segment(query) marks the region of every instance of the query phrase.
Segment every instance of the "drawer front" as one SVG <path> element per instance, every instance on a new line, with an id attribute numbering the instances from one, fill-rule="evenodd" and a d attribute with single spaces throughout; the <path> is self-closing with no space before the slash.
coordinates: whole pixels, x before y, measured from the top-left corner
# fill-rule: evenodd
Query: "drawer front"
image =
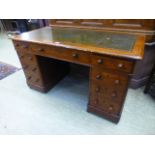
<path id="1" fill-rule="evenodd" d="M 118 82 L 119 84 L 124 81 L 126 81 L 127 77 L 128 79 L 128 74 L 114 73 L 111 71 L 100 70 L 99 68 L 93 67 L 92 66 L 91 73 L 91 79 L 98 81 L 105 82 L 106 82 L 107 85 L 116 83 Z"/>
<path id="2" fill-rule="evenodd" d="M 106 72 L 102 72 L 101 75 L 96 69 L 92 69 L 91 74 L 91 75 L 93 78 L 91 79 L 90 92 L 90 100 L 89 105 L 110 114 L 119 115 L 121 111 L 126 94 L 128 83 L 128 77 L 126 76 L 124 76 Z M 102 77 L 103 78 L 96 78 L 99 73 Z"/>
<path id="3" fill-rule="evenodd" d="M 59 47 L 55 47 L 51 46 L 41 45 L 31 44 L 31 46 L 30 47 L 32 52 L 36 54 L 50 57 L 58 59 L 67 61 L 72 62 L 83 64 L 90 64 L 90 58 L 89 53 L 84 52 L 77 50 L 73 50 Z"/>
<path id="4" fill-rule="evenodd" d="M 23 43 L 16 42 L 15 45 L 15 49 L 16 47 L 17 51 L 27 52 L 32 54 L 44 56 L 54 58 L 61 60 L 69 61 L 70 62 L 74 62 L 76 63 L 90 65 L 90 53 L 77 50 L 73 50 L 65 48 L 59 47 L 57 47 L 45 45 L 31 43 L 21 42 Z"/>
<path id="5" fill-rule="evenodd" d="M 43 86 L 43 83 L 39 68 L 37 61 L 35 56 L 28 53 L 22 52 L 18 52 L 18 55 L 20 59 L 20 61 L 22 65 L 22 67 L 26 77 L 28 83 L 33 83 L 31 84 L 35 85 Z"/>
<path id="6" fill-rule="evenodd" d="M 116 70 L 125 72 L 130 73 L 132 73 L 134 65 L 134 62 L 120 59 L 116 58 L 108 57 L 104 56 L 100 56 L 92 55 L 92 64 L 97 67 L 99 68 L 103 68 L 104 70 L 104 68 Z"/>

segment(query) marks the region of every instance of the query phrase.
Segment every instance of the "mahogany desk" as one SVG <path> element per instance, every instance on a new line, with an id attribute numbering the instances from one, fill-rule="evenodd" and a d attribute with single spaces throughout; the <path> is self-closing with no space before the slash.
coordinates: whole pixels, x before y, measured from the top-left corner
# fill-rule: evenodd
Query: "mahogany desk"
<path id="1" fill-rule="evenodd" d="M 18 36 L 13 37 L 13 42 L 23 68 L 26 78 L 28 86 L 39 91 L 43 92 L 47 91 L 64 77 L 69 71 L 68 61 L 70 62 L 88 66 L 90 67 L 89 82 L 89 101 L 87 109 L 88 112 L 91 112 L 108 119 L 114 122 L 118 122 L 120 118 L 124 100 L 127 92 L 128 87 L 129 77 L 132 73 L 134 68 L 135 60 L 142 59 L 144 50 L 144 44 L 145 40 L 144 36 L 137 35 L 133 35 L 121 33 L 107 32 L 104 31 L 73 28 L 46 27 L 40 29 L 24 33 Z"/>

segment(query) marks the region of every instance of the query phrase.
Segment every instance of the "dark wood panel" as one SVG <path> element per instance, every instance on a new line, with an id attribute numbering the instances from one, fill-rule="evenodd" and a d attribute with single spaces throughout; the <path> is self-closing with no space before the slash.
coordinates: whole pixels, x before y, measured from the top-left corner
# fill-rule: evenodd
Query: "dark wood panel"
<path id="1" fill-rule="evenodd" d="M 101 27 L 99 26 L 106 27 L 111 27 L 115 28 L 119 27 L 123 28 L 138 29 L 140 28 L 146 30 L 144 29 L 153 30 L 155 27 L 155 20 L 153 19 L 53 19 L 49 20 L 49 23 L 53 25 L 56 24 L 61 25 L 65 24 L 72 25 L 84 25 L 88 27 L 90 26 Z"/>
<path id="2" fill-rule="evenodd" d="M 149 29 L 147 30 L 151 29 L 150 30 L 155 28 L 154 26 L 155 26 L 154 20 L 138 19 L 114 19 L 113 22 L 112 26 L 117 27 L 127 28 L 136 29 L 145 29 L 143 30 L 147 29 L 145 30 Z"/>

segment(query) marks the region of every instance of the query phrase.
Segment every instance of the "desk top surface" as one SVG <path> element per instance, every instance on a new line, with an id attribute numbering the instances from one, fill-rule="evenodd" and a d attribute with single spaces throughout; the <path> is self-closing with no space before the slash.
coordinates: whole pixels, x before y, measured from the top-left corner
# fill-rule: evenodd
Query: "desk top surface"
<path id="1" fill-rule="evenodd" d="M 141 59 L 143 55 L 144 49 L 144 43 L 145 41 L 144 36 L 133 35 L 129 34 L 119 33 L 110 32 L 93 30 L 72 28 L 65 28 L 49 27 L 46 27 L 39 29 L 28 32 L 26 32 L 20 35 L 18 35 L 12 38 L 14 40 L 18 40 L 37 43 L 63 47 L 81 50 L 91 52 L 102 54 L 111 55 L 115 56 L 132 58 L 137 59 Z"/>

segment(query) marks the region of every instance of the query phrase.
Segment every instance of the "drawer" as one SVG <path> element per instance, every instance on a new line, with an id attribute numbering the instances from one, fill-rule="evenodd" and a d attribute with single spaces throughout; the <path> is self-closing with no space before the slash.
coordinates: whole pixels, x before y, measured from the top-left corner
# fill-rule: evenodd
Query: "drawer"
<path id="1" fill-rule="evenodd" d="M 91 99 L 89 103 L 89 106 L 94 107 L 94 108 L 100 110 L 98 111 L 102 111 L 106 113 L 116 115 L 120 115 L 122 108 L 122 106 L 123 102 L 119 103 L 119 104 L 111 100 L 108 100 L 104 98 L 99 97 L 99 95 L 93 95 L 92 94 Z"/>
<path id="2" fill-rule="evenodd" d="M 113 71 L 106 71 L 100 70 L 100 69 L 96 67 L 92 67 L 91 70 L 91 76 L 90 78 L 94 80 L 99 81 L 106 82 L 105 84 L 109 85 L 110 84 L 117 84 L 119 85 L 124 84 L 122 83 L 128 80 L 128 76 L 127 74 L 115 73 L 111 72 Z"/>
<path id="3" fill-rule="evenodd" d="M 26 71 L 28 72 L 25 72 L 26 78 L 28 83 L 30 83 L 34 85 L 44 86 L 43 85 L 43 83 L 42 78 L 41 78 L 39 73 L 34 73 L 30 71 Z"/>
<path id="4" fill-rule="evenodd" d="M 128 81 L 123 82 L 121 85 L 112 84 L 111 85 L 108 81 L 109 85 L 105 82 L 105 83 L 102 81 L 103 82 L 93 81 L 91 86 L 92 96 L 93 94 L 97 94 L 102 98 L 108 100 L 110 100 L 114 102 L 120 103 L 122 101 L 122 97 L 124 97 L 124 95 L 127 89 Z"/>
<path id="5" fill-rule="evenodd" d="M 73 50 L 65 48 L 59 47 L 57 47 L 45 45 L 31 44 L 30 47 L 31 52 L 37 55 L 45 56 L 58 59 L 61 60 L 77 63 L 82 64 L 88 64 L 89 66 L 90 62 L 90 57 L 89 53 L 77 50 Z"/>
<path id="6" fill-rule="evenodd" d="M 128 60 L 124 60 L 122 59 L 109 57 L 103 56 L 92 55 L 91 62 L 92 60 L 92 64 L 99 68 L 103 68 L 103 69 L 105 68 L 115 70 L 121 71 L 129 73 L 132 73 L 134 65 L 134 62 Z"/>

